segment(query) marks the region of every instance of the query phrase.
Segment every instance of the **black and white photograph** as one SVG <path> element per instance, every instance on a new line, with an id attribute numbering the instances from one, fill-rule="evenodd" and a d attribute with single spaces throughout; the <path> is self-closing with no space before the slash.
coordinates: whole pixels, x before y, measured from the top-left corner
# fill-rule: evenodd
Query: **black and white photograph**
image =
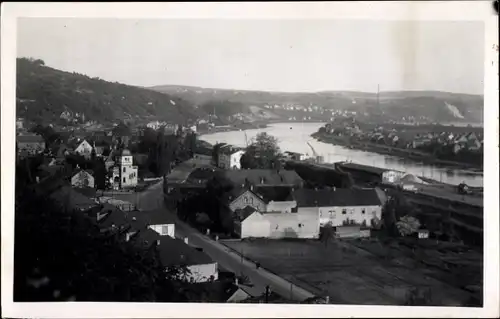
<path id="1" fill-rule="evenodd" d="M 21 310 L 24 304 L 71 305 L 83 310 L 57 314 L 67 317 L 85 314 L 84 302 L 112 303 L 117 309 L 130 303 L 157 304 L 197 307 L 201 304 L 232 304 L 231 311 L 210 314 L 218 317 L 253 316 L 245 304 L 265 304 L 278 308 L 294 305 L 318 304 L 299 313 L 306 317 L 309 309 L 340 306 L 390 306 L 405 316 L 413 316 L 413 309 L 454 309 L 453 316 L 477 310 L 482 317 L 498 316 L 498 108 L 498 24 L 492 29 L 486 18 L 454 19 L 423 18 L 425 4 L 418 14 L 389 19 L 390 12 L 381 13 L 384 3 L 360 3 L 363 8 L 380 6 L 372 18 L 316 18 L 311 14 L 322 11 L 320 3 L 296 3 L 295 15 L 285 17 L 294 3 L 274 3 L 273 18 L 254 15 L 260 4 L 254 3 L 247 19 L 222 17 L 232 11 L 244 14 L 237 4 L 197 4 L 202 8 L 221 8 L 218 15 L 193 17 L 126 15 L 118 14 L 131 6 L 102 6 L 105 14 L 116 8 L 116 15 L 87 15 L 92 5 L 97 12 L 100 4 L 65 4 L 51 16 L 42 4 L 28 16 L 18 15 L 11 19 L 11 47 L 2 49 L 2 66 L 9 64 L 9 77 L 2 78 L 2 266 L 6 257 L 4 240 L 12 244 L 2 277 L 9 275 L 10 302 Z M 383 312 L 372 311 L 364 316 L 384 316 Z M 489 7 L 491 1 L 476 1 L 476 5 Z M 412 11 L 420 4 L 406 2 Z M 332 316 L 335 307 L 320 316 Z"/>

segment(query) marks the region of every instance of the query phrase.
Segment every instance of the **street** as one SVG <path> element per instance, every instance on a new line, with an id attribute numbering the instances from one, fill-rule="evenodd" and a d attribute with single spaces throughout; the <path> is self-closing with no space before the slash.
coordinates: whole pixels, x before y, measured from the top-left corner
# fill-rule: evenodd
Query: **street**
<path id="1" fill-rule="evenodd" d="M 189 244 L 203 249 L 205 253 L 218 263 L 221 267 L 238 275 L 242 274 L 248 277 L 253 287 L 241 285 L 243 289 L 254 296 L 258 296 L 264 293 L 266 285 L 270 286 L 271 290 L 279 294 L 288 299 L 302 301 L 315 295 L 299 287 L 294 285 L 280 277 L 273 274 L 262 268 L 257 269 L 255 263 L 248 261 L 222 244 L 215 241 L 202 234 L 177 218 L 177 215 L 169 212 L 165 207 L 163 197 L 163 182 L 159 182 L 137 196 L 138 204 L 139 208 L 143 211 L 155 209 L 165 209 L 165 213 L 170 213 L 176 222 L 175 231 L 175 237 L 182 238 L 188 237 Z"/>

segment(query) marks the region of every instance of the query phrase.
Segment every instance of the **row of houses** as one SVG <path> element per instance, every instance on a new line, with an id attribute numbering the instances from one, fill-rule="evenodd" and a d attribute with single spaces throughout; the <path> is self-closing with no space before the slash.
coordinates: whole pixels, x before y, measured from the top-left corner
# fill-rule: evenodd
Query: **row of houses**
<path id="1" fill-rule="evenodd" d="M 354 225 L 369 229 L 380 225 L 383 196 L 375 189 L 310 189 L 304 188 L 304 181 L 294 170 L 270 170 L 266 169 L 234 170 L 215 170 L 212 177 L 229 185 L 231 189 L 218 196 L 219 210 L 223 215 L 232 217 L 234 233 L 240 238 L 256 237 L 275 238 L 304 238 L 315 239 L 320 237 L 320 228 L 328 224 L 340 232 L 341 228 Z"/>
<path id="2" fill-rule="evenodd" d="M 372 142 L 386 145 L 402 147 L 412 149 L 416 149 L 434 143 L 444 146 L 453 146 L 453 150 L 456 154 L 461 150 L 479 151 L 483 148 L 484 142 L 482 137 L 473 132 L 468 132 L 461 134 L 454 133 L 446 131 L 438 132 L 432 132 L 423 134 L 417 133 L 415 134 L 410 131 L 398 131 L 395 129 L 389 130 L 379 127 L 366 131 L 363 130 L 354 122 L 344 122 L 342 127 L 335 127 L 330 124 L 325 125 L 325 132 L 337 136 L 349 136 Z"/>

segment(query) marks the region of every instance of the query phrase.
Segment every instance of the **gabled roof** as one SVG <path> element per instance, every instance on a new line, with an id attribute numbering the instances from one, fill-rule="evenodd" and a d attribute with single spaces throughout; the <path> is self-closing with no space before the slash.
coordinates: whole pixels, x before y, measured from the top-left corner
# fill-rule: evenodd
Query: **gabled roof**
<path id="1" fill-rule="evenodd" d="M 235 216 L 234 216 L 236 220 L 243 221 L 251 215 L 256 212 L 258 210 L 251 206 L 246 206 L 245 208 L 241 209 L 237 209 L 235 212 Z"/>
<path id="2" fill-rule="evenodd" d="M 216 173 L 216 176 L 221 177 L 226 179 L 235 185 L 243 185 L 247 182 L 254 185 L 259 185 L 263 186 L 268 185 L 274 186 L 281 185 L 297 185 L 303 182 L 302 178 L 293 170 L 284 170 L 262 169 L 250 169 L 248 170 L 227 170 Z"/>
<path id="3" fill-rule="evenodd" d="M 232 282 L 228 281 L 216 281 L 212 282 L 205 282 L 190 284 L 195 293 L 201 291 L 200 299 L 198 300 L 198 296 L 194 296 L 194 301 L 212 302 L 221 303 L 225 303 L 241 288 L 236 285 Z M 245 292 L 248 296 L 250 295 Z"/>
<path id="4" fill-rule="evenodd" d="M 294 191 L 292 196 L 297 202 L 298 207 L 316 207 L 336 206 L 340 207 L 345 206 L 372 206 L 381 205 L 380 199 L 375 189 L 354 189 L 338 188 L 334 190 L 321 190 L 307 189 L 303 188 Z"/>
<path id="5" fill-rule="evenodd" d="M 136 231 L 138 232 L 130 238 L 130 243 L 134 246 L 138 248 L 148 248 L 152 246 L 154 244 L 160 239 L 160 235 L 158 233 L 151 229 L 147 228 L 143 228 Z"/>
<path id="6" fill-rule="evenodd" d="M 119 209 L 115 206 L 106 203 L 102 204 L 102 208 L 100 212 L 102 214 L 107 213 L 107 215 L 103 217 L 97 222 L 100 228 L 108 228 L 114 225 L 117 227 L 129 225 L 129 222 L 125 216 L 124 212 Z"/>
<path id="7" fill-rule="evenodd" d="M 228 144 L 225 144 L 220 146 L 219 151 L 220 153 L 228 155 L 231 155 L 237 152 L 242 151 L 243 151 L 243 148 L 233 146 Z"/>
<path id="8" fill-rule="evenodd" d="M 197 154 L 203 155 L 212 156 L 213 152 L 213 150 L 205 146 L 200 146 L 202 145 L 195 147 L 194 153 Z"/>
<path id="9" fill-rule="evenodd" d="M 256 186 L 253 191 L 263 199 L 267 203 L 274 201 L 284 201 L 293 200 L 291 194 L 293 189 L 288 186 L 274 186 L 276 187 L 270 186 L 260 187 Z"/>
<path id="10" fill-rule="evenodd" d="M 92 178 L 94 173 L 93 170 L 89 169 L 84 169 L 78 168 L 72 172 L 71 175 L 73 177 L 78 174 L 82 172 L 84 172 L 92 176 Z"/>
<path id="11" fill-rule="evenodd" d="M 213 263 L 212 259 L 209 256 L 202 252 L 197 250 L 178 239 L 174 239 L 168 236 L 162 236 L 160 239 L 160 244 L 157 248 L 159 255 L 161 261 L 164 267 L 178 266 L 183 265 L 187 266 L 192 265 L 208 264 Z"/>
<path id="12" fill-rule="evenodd" d="M 160 209 L 145 211 L 133 211 L 125 212 L 127 219 L 133 221 L 137 221 L 147 226 L 155 225 L 170 224 L 175 224 L 175 220 L 169 213 L 164 210 Z"/>

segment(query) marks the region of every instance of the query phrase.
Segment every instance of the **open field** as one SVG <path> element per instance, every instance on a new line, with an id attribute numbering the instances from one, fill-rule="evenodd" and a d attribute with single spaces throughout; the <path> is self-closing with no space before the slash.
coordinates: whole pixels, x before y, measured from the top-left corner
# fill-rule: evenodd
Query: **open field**
<path id="1" fill-rule="evenodd" d="M 243 254 L 246 258 L 260 262 L 262 266 L 301 287 L 319 295 L 329 295 L 332 303 L 386 305 L 405 305 L 407 298 L 407 293 L 414 287 L 418 287 L 421 291 L 430 291 L 430 296 L 425 305 L 448 306 L 458 306 L 470 301 L 472 293 L 453 285 L 453 278 L 444 278 L 444 271 L 418 261 L 406 251 L 391 250 L 388 246 L 375 240 L 343 241 L 331 241 L 327 246 L 319 241 L 301 240 L 276 240 L 256 239 L 245 241 L 226 241 L 225 245 Z M 390 258 L 379 252 L 375 254 L 370 251 L 390 252 Z M 481 276 L 482 270 L 479 264 L 475 269 Z M 478 265 L 477 260 L 468 263 Z M 427 252 L 420 255 L 426 256 Z M 432 249 L 437 252 L 437 248 Z"/>

